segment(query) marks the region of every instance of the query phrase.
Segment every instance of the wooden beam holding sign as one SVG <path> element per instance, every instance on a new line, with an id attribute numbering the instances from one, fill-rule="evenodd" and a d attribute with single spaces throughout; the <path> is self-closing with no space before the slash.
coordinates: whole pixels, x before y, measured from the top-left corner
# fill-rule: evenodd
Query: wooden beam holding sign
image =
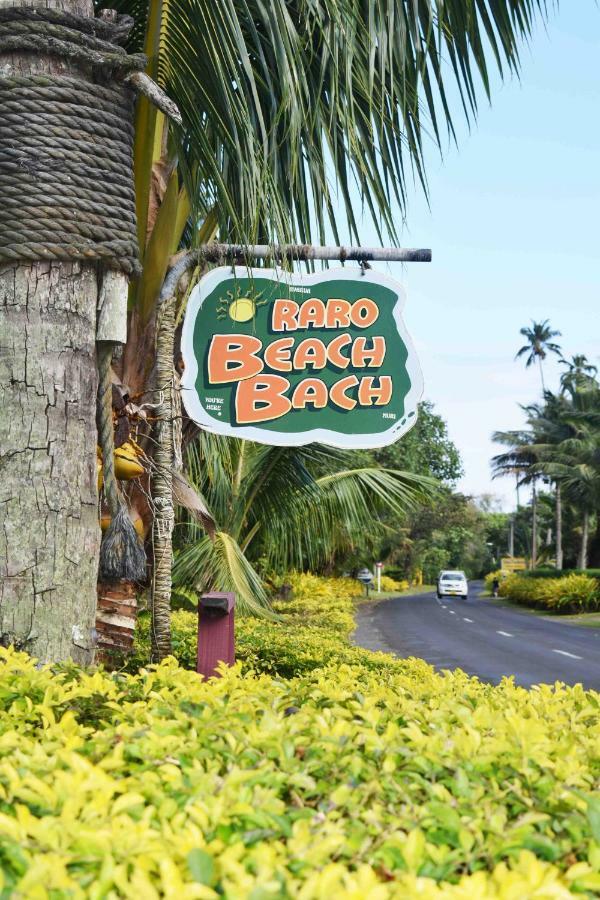
<path id="1" fill-rule="evenodd" d="M 337 447 L 374 448 L 393 443 L 414 424 L 423 387 L 420 366 L 402 318 L 405 295 L 401 284 L 378 272 L 343 268 L 307 275 L 267 269 L 228 266 L 213 269 L 202 278 L 189 297 L 182 335 L 184 369 L 182 397 L 189 416 L 207 431 L 279 446 L 297 446 L 316 441 Z"/>

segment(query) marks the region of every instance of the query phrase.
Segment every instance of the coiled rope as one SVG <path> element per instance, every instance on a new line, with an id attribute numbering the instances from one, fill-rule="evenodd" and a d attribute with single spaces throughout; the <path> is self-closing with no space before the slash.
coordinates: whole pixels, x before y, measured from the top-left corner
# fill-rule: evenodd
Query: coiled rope
<path id="1" fill-rule="evenodd" d="M 133 138 L 132 120 L 134 91 L 122 79 L 144 68 L 145 56 L 128 54 L 122 45 L 133 25 L 131 17 L 119 16 L 114 22 L 82 17 L 56 10 L 9 7 L 0 11 L 0 53 L 29 51 L 51 55 L 80 63 L 90 75 L 9 75 L 0 79 L 0 262 L 52 260 L 97 261 L 131 275 L 139 271 L 132 156 Z"/>

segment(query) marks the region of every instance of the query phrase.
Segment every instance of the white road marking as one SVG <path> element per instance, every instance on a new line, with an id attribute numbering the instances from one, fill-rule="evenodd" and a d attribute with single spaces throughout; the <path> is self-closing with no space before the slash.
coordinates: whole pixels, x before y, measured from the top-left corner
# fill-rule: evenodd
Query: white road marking
<path id="1" fill-rule="evenodd" d="M 447 606 L 442 604 L 441 607 L 442 605 L 442 609 L 447 609 Z"/>
<path id="2" fill-rule="evenodd" d="M 463 617 L 463 621 L 470 623 L 474 623 L 472 622 L 474 621 L 469 618 Z"/>
<path id="3" fill-rule="evenodd" d="M 454 615 L 456 614 L 455 611 L 451 610 L 449 610 L 450 614 Z"/>
<path id="4" fill-rule="evenodd" d="M 553 652 L 571 658 L 578 660 L 582 660 L 584 658 L 582 657 L 563 650 L 557 649 L 553 649 L 552 653 Z"/>
<path id="5" fill-rule="evenodd" d="M 513 635 L 504 631 L 498 630 L 496 633 L 503 636 L 508 637 L 513 637 Z"/>

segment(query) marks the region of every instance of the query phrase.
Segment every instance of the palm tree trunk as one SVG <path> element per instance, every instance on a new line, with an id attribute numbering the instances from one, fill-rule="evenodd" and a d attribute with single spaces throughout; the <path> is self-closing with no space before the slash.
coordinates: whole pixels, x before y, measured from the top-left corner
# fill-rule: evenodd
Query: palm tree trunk
<path id="1" fill-rule="evenodd" d="M 556 520 L 555 524 L 556 530 L 556 568 L 562 571 L 563 565 L 562 527 L 562 504 L 561 487 L 560 483 L 556 483 L 555 510 L 555 514 Z"/>
<path id="2" fill-rule="evenodd" d="M 0 266 L 0 467 L 0 644 L 13 643 L 45 662 L 71 659 L 84 664 L 92 661 L 96 602 L 96 580 L 101 535 L 97 515 L 95 398 L 97 387 L 95 347 L 97 288 L 96 264 L 41 261 L 32 263 L 21 261 Z M 0 54 L 0 75 L 81 74 L 76 64 L 47 55 L 9 50 Z M 35 4 L 92 17 L 93 0 L 47 0 Z M 30 2 L 11 0 L 10 6 L 31 6 Z"/>
<path id="3" fill-rule="evenodd" d="M 586 569 L 588 565 L 588 555 L 589 533 L 589 513 L 586 509 L 583 514 L 581 543 L 578 564 L 578 569 Z"/>
<path id="4" fill-rule="evenodd" d="M 534 569 L 537 563 L 537 497 L 535 481 L 533 481 L 532 486 L 532 528 L 531 551 L 531 568 Z"/>
<path id="5" fill-rule="evenodd" d="M 154 558 L 152 592 L 152 647 L 153 659 L 160 660 L 171 654 L 171 579 L 172 557 L 172 533 L 174 522 L 173 493 L 173 405 L 172 400 L 173 378 L 173 356 L 175 325 L 174 309 L 175 300 L 171 297 L 160 307 L 157 326 L 156 367 L 156 387 L 160 394 L 155 431 L 154 467 L 151 485 L 154 518 L 153 523 L 153 552 Z"/>
<path id="6" fill-rule="evenodd" d="M 545 393 L 545 383 L 543 369 L 542 357 L 538 355 L 538 359 L 541 379 L 542 388 L 543 396 Z"/>

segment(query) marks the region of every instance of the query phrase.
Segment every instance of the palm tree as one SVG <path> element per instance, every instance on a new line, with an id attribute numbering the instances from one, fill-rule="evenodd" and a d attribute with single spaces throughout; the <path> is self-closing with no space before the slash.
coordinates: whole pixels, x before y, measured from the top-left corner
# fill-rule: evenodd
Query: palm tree
<path id="1" fill-rule="evenodd" d="M 537 470 L 562 484 L 566 496 L 581 513 L 581 535 L 578 568 L 587 569 L 590 526 L 590 518 L 600 507 L 600 389 L 594 378 L 588 380 L 585 387 L 580 384 L 578 388 L 571 382 L 570 397 L 563 400 L 563 407 L 559 425 L 564 436 L 558 443 L 537 445 L 534 449 L 538 457 Z"/>
<path id="2" fill-rule="evenodd" d="M 564 365 L 568 368 L 561 376 L 561 387 L 563 391 L 569 391 L 577 388 L 581 386 L 585 387 L 595 380 L 598 370 L 597 366 L 590 363 L 585 354 L 576 354 L 569 360 L 563 358 L 559 360 L 559 364 Z"/>
<path id="3" fill-rule="evenodd" d="M 569 381 L 558 396 L 546 391 L 544 404 L 535 404 L 524 408 L 527 415 L 527 428 L 518 432 L 498 432 L 493 439 L 508 446 L 508 452 L 492 459 L 496 475 L 519 471 L 521 482 L 535 483 L 535 479 L 540 477 L 552 480 L 556 489 L 556 566 L 562 568 L 562 505 L 564 500 L 573 506 L 581 516 L 581 533 L 578 568 L 587 568 L 590 525 L 591 517 L 600 505 L 600 389 L 594 378 L 586 375 L 585 384 Z"/>
<path id="4" fill-rule="evenodd" d="M 169 346 L 185 305 L 185 285 L 175 303 L 160 309 L 158 300 L 163 280 L 176 252 L 218 237 L 223 241 L 322 241 L 330 225 L 337 240 L 339 223 L 346 221 L 352 238 L 359 237 L 355 186 L 380 235 L 397 240 L 397 208 L 404 209 L 407 170 L 425 184 L 423 148 L 425 132 L 441 145 L 453 127 L 449 97 L 456 86 L 468 119 L 476 114 L 478 80 L 488 92 L 490 67 L 518 71 L 520 42 L 529 36 L 536 16 L 546 16 L 545 0 L 501 0 L 485 8 L 476 0 L 361 3 L 333 0 L 326 3 L 244 0 L 110 0 L 96 3 L 97 11 L 109 6 L 136 18 L 128 49 L 147 51 L 149 72 L 178 104 L 184 124 L 176 129 L 143 97 L 136 106 L 134 159 L 138 235 L 143 274 L 130 288 L 128 338 L 123 357 L 112 366 L 121 439 L 129 428 L 138 432 L 152 470 L 152 500 L 146 480 L 128 492 L 128 499 L 139 511 L 148 535 L 153 518 L 152 536 L 157 603 L 169 604 L 173 473 L 178 468 L 178 408 L 177 375 L 169 363 Z M 70 638 L 75 606 L 87 622 L 96 604 L 90 581 L 98 549 L 98 530 L 94 514 L 94 410 L 85 408 L 85 441 L 68 423 L 72 401 L 61 412 L 43 392 L 29 391 L 27 403 L 38 404 L 28 420 L 23 414 L 21 359 L 6 359 L 11 401 L 5 404 L 5 421 L 11 422 L 10 449 L 2 476 L 8 495 L 21 498 L 11 506 L 11 533 L 24 571 L 3 573 L 6 619 L 24 624 L 31 652 L 50 660 L 75 652 Z M 48 523 L 56 520 L 57 501 L 35 474 L 40 466 L 20 467 L 29 452 L 32 422 L 46 422 L 40 433 L 64 433 L 61 490 L 73 493 L 76 511 L 63 517 L 69 530 L 78 522 L 72 548 L 87 547 L 74 564 L 59 539 L 54 553 L 47 552 Z M 74 341 L 69 317 L 59 323 L 52 342 L 58 353 L 45 363 L 44 384 L 59 384 L 69 363 L 77 374 L 82 345 L 93 365 L 93 337 L 95 265 L 83 263 L 77 295 L 91 297 L 84 322 L 87 332 Z M 48 296 L 27 297 L 31 286 L 47 284 L 43 261 L 20 265 L 18 280 L 11 266 L 0 268 L 0 288 L 8 314 L 32 304 L 29 321 L 45 320 Z M 92 0 L 61 0 L 61 8 L 91 13 Z M 70 290 L 72 273 L 65 267 L 59 271 L 58 293 Z M 52 604 L 36 603 L 39 582 L 57 598 Z M 93 395 L 93 372 L 78 385 L 83 396 Z M 58 632 L 70 635 L 66 646 L 50 638 Z M 19 64 L 19 74 L 28 71 L 29 50 Z M 153 418 L 160 420 L 153 434 L 146 424 Z M 161 345 L 161 366 L 157 366 L 156 344 Z M 31 578 L 28 560 L 38 560 Z"/>
<path id="5" fill-rule="evenodd" d="M 508 475 L 514 475 L 517 480 L 517 486 L 531 485 L 532 491 L 532 504 L 531 553 L 530 567 L 535 569 L 537 561 L 537 499 L 536 480 L 537 474 L 535 470 L 536 456 L 532 449 L 533 437 L 529 431 L 525 430 L 504 432 L 498 431 L 493 433 L 492 440 L 508 448 L 504 453 L 494 456 L 491 462 L 494 479 Z"/>
<path id="6" fill-rule="evenodd" d="M 205 499 L 217 524 L 214 540 L 207 536 L 196 522 L 184 515 L 176 540 L 177 547 L 173 573 L 175 587 L 201 591 L 218 587 L 236 592 L 240 610 L 259 614 L 268 603 L 259 573 L 279 572 L 294 568 L 318 568 L 332 561 L 336 552 L 365 547 L 383 534 L 386 525 L 378 520 L 378 513 L 390 512 L 402 518 L 406 511 L 431 498 L 437 484 L 432 478 L 370 465 L 356 467 L 356 453 L 315 445 L 297 448 L 270 447 L 243 440 L 229 440 L 203 432 L 187 449 L 188 472 L 193 483 Z"/>
<path id="7" fill-rule="evenodd" d="M 552 341 L 552 338 L 560 336 L 561 332 L 551 329 L 548 319 L 538 323 L 532 320 L 531 327 L 526 326 L 520 329 L 520 334 L 526 338 L 526 342 L 515 355 L 515 359 L 526 357 L 525 364 L 527 369 L 537 361 L 539 365 L 542 388 L 542 393 L 546 393 L 543 369 L 543 363 L 548 353 L 554 353 L 560 355 L 560 346 Z"/>
<path id="8" fill-rule="evenodd" d="M 531 453 L 537 458 L 533 468 L 547 475 L 542 463 L 552 455 L 563 440 L 570 436 L 570 430 L 564 418 L 566 413 L 567 405 L 563 394 L 555 395 L 549 391 L 545 391 L 545 404 L 533 404 L 524 408 L 527 414 L 527 423 L 531 431 L 532 436 Z M 563 495 L 561 479 L 554 478 L 555 494 L 555 521 L 556 569 L 563 569 L 563 550 L 562 511 Z"/>

